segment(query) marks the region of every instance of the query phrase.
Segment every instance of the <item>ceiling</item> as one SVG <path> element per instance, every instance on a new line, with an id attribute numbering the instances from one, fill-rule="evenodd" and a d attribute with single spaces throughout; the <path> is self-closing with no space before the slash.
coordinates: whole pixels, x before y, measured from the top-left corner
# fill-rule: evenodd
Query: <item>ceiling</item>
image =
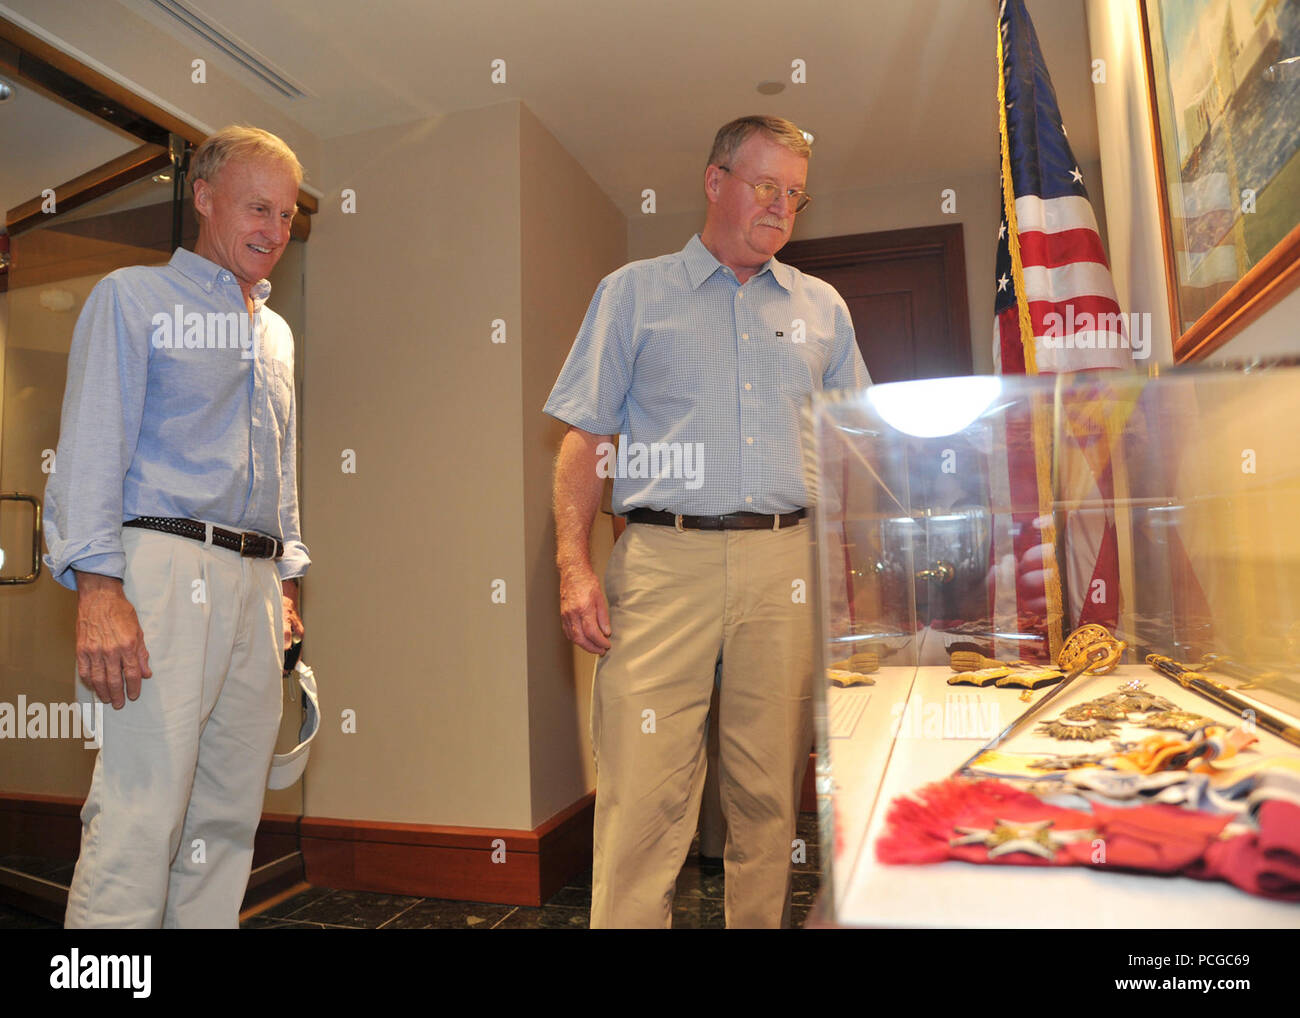
<path id="1" fill-rule="evenodd" d="M 715 128 L 732 117 L 759 111 L 786 116 L 817 135 L 809 187 L 814 193 L 996 173 L 995 0 L 630 0 L 373 0 L 179 0 L 303 90 L 302 98 L 285 98 L 163 10 L 159 0 L 114 0 L 220 66 L 321 139 L 517 98 L 529 107 L 627 215 L 636 213 L 644 187 L 656 188 L 660 213 L 699 207 L 702 168 Z M 1056 87 L 1072 145 L 1081 163 L 1099 159 L 1084 0 L 1027 0 Z M 781 95 L 761 96 L 755 86 L 767 78 L 787 82 Z M 805 61 L 806 84 L 791 84 L 792 60 Z M 491 82 L 491 64 L 504 59 L 506 83 Z"/>

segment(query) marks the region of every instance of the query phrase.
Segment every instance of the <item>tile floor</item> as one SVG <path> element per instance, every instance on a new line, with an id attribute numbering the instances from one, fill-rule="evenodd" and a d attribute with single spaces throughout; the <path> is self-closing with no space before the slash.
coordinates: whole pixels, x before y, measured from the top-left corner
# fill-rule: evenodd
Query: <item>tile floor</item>
<path id="1" fill-rule="evenodd" d="M 487 904 L 311 887 L 243 921 L 243 929 L 587 929 L 589 922 L 591 875 L 589 870 L 569 883 L 541 907 Z M 719 866 L 701 865 L 693 849 L 680 875 L 673 911 L 674 929 L 724 929 L 723 875 Z M 807 843 L 807 861 L 795 864 L 792 905 L 792 926 L 801 927 L 812 906 L 821 883 L 817 825 L 814 814 L 800 814 L 797 835 Z M 71 866 L 5 856 L 0 864 L 64 882 L 71 876 Z M 49 929 L 57 925 L 0 904 L 0 929 Z"/>

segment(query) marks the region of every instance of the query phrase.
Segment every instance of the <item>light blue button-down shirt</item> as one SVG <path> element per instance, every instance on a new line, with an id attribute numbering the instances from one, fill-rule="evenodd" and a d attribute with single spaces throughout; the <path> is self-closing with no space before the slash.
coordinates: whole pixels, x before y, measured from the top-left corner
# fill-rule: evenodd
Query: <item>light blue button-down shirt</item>
<path id="1" fill-rule="evenodd" d="M 619 434 L 624 448 L 618 459 L 606 458 L 603 468 L 614 477 L 613 508 L 620 515 L 638 506 L 690 515 L 720 515 L 738 511 L 781 513 L 807 506 L 800 437 L 802 408 L 809 394 L 822 389 L 860 388 L 870 384 L 846 304 L 832 286 L 772 258 L 744 285 L 707 250 L 696 234 L 679 253 L 627 265 L 601 280 L 574 344 L 544 409 L 559 420 L 594 434 Z"/>
<path id="2" fill-rule="evenodd" d="M 74 569 L 122 578 L 125 567 L 121 530 L 123 521 L 141 516 L 185 517 L 232 529 L 254 531 L 282 539 L 286 552 L 277 565 L 282 579 L 303 575 L 310 563 L 300 535 L 295 463 L 296 408 L 291 330 L 281 317 L 263 304 L 271 288 L 264 280 L 253 289 L 256 313 L 251 322 L 238 282 L 228 270 L 187 250 L 178 248 L 167 266 L 122 268 L 109 274 L 91 291 L 73 333 L 55 466 L 45 491 L 46 564 L 58 583 L 75 590 Z"/>

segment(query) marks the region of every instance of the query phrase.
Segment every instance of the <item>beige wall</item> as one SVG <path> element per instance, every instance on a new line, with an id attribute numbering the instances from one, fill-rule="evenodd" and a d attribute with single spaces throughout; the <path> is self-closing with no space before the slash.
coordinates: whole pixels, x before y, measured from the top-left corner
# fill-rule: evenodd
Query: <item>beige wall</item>
<path id="1" fill-rule="evenodd" d="M 526 109 L 509 103 L 327 141 L 321 157 L 327 192 L 310 241 L 306 304 L 311 336 L 304 388 L 304 534 L 315 563 L 305 586 L 308 658 L 319 673 L 325 721 L 307 773 L 306 811 L 309 815 L 445 825 L 530 829 L 581 797 L 592 785 L 586 718 L 591 662 L 576 661 L 559 628 L 550 501 L 550 468 L 563 429 L 540 412 L 596 283 L 621 262 L 626 241 L 622 218 L 585 173 Z M 344 186 L 356 190 L 357 213 L 341 214 L 338 194 Z M 344 449 L 356 451 L 356 475 L 340 470 Z M 356 733 L 342 732 L 340 711 L 355 710 Z M 506 322 L 506 343 L 490 341 L 495 318 Z M 491 601 L 495 580 L 505 580 L 505 604 Z"/>
<path id="2" fill-rule="evenodd" d="M 306 810 L 310 815 L 472 826 L 528 827 L 530 812 L 523 526 L 519 162 L 519 107 L 513 103 L 329 140 L 321 151 L 326 192 L 310 244 L 307 290 L 311 351 L 304 384 L 303 534 L 315 561 L 305 585 L 306 655 L 318 672 L 325 720 L 306 778 Z M 338 195 L 344 186 L 356 190 L 357 213 L 342 214 Z M 507 322 L 507 343 L 490 342 L 491 321 Z M 342 732 L 343 710 L 355 711 L 356 733 Z M 356 474 L 342 472 L 342 454 L 356 453 Z M 505 581 L 505 604 L 491 602 L 495 580 Z"/>
<path id="3" fill-rule="evenodd" d="M 586 173 L 525 106 L 520 121 L 523 329 L 523 466 L 525 497 L 523 508 L 528 605 L 527 641 L 532 817 L 534 827 L 595 787 L 589 735 L 590 694 L 594 657 L 574 648 L 563 636 L 558 617 L 559 593 L 551 502 L 551 465 L 566 427 L 541 412 L 599 280 L 623 262 L 627 243 L 625 218 Z M 609 542 L 609 518 L 601 514 L 594 525 L 596 565 L 602 574 Z"/>
<path id="4" fill-rule="evenodd" d="M 1172 362 L 1167 282 L 1163 259 L 1154 158 L 1138 6 L 1126 0 L 1087 0 L 1088 26 L 1094 57 L 1106 60 L 1107 82 L 1095 87 L 1102 165 L 1107 183 L 1107 217 L 1115 226 L 1110 238 L 1110 251 L 1120 305 L 1127 310 L 1152 313 L 1153 359 L 1165 364 Z M 1300 316 L 1300 291 L 1296 291 L 1268 310 L 1208 358 L 1211 362 L 1300 352 L 1300 331 L 1293 326 Z"/>
<path id="5" fill-rule="evenodd" d="M 827 194 L 816 190 L 816 154 L 811 161 L 808 187 L 816 199 L 798 218 L 793 240 L 800 240 L 961 222 L 963 230 L 974 373 L 992 374 L 992 331 L 996 249 L 999 209 L 996 136 L 990 142 L 988 174 L 883 187 L 867 187 Z M 648 258 L 679 249 L 703 224 L 704 208 L 702 195 L 699 211 L 668 216 L 640 215 L 629 222 L 629 259 Z M 1081 169 L 1095 207 L 1104 243 L 1106 231 L 1098 164 L 1082 164 Z M 941 192 L 948 187 L 956 192 L 956 212 L 949 214 L 941 211 Z"/>
<path id="6" fill-rule="evenodd" d="M 1252 358 L 1284 355 L 1293 356 L 1300 353 L 1300 328 L 1296 327 L 1300 319 L 1300 287 L 1290 293 L 1221 347 L 1210 355 L 1209 360 L 1213 362 L 1248 360 Z"/>
<path id="7" fill-rule="evenodd" d="M 1151 313 L 1151 361 L 1161 363 L 1173 362 L 1155 174 L 1137 5 L 1115 0 L 1087 0 L 1088 27 L 1093 57 L 1105 61 L 1106 82 L 1094 85 L 1102 166 L 1106 179 L 1106 215 L 1111 227 L 1109 252 L 1119 304 L 1124 311 Z"/>

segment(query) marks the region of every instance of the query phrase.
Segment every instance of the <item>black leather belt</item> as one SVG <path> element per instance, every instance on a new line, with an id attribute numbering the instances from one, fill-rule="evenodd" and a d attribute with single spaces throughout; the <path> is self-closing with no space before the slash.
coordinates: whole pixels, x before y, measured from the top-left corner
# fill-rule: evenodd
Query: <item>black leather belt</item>
<path id="1" fill-rule="evenodd" d="M 738 512 L 720 516 L 699 516 L 681 515 L 644 508 L 630 510 L 626 515 L 627 522 L 672 526 L 678 529 L 709 530 L 763 529 L 776 530 L 795 525 L 806 516 L 806 509 L 799 509 L 779 516 L 746 512 Z"/>
<path id="2" fill-rule="evenodd" d="M 237 552 L 245 557 L 278 559 L 283 556 L 284 544 L 277 539 L 259 533 L 234 531 L 212 526 L 212 545 Z M 140 517 L 123 522 L 124 527 L 146 529 L 188 538 L 202 542 L 206 542 L 206 525 L 201 522 L 184 518 Z"/>

